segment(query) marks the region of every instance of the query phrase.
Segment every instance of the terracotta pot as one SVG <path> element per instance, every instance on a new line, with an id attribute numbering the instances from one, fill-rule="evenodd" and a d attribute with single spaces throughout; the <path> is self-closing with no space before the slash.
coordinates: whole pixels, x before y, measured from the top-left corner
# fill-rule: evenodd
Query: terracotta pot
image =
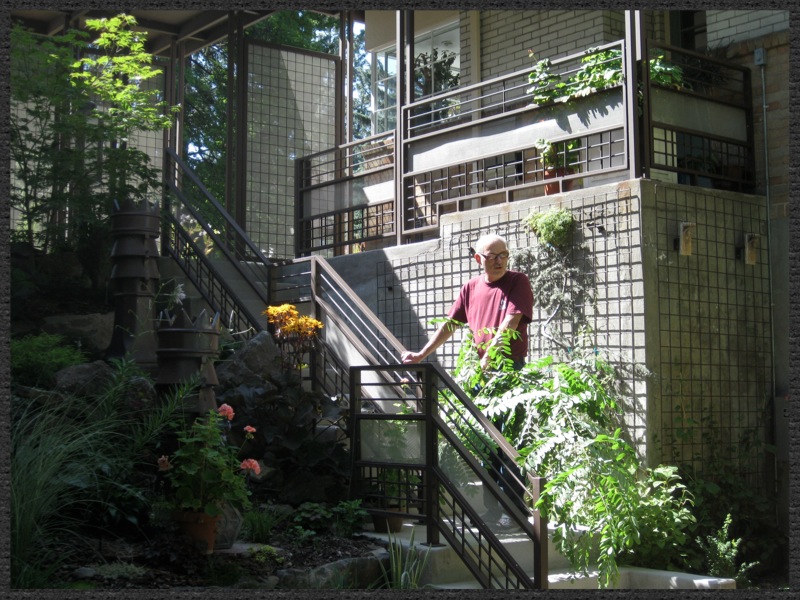
<path id="1" fill-rule="evenodd" d="M 393 516 L 377 515 L 373 514 L 372 516 L 374 531 L 378 533 L 394 533 L 399 532 L 402 528 L 404 520 L 403 516 Z M 390 511 L 394 510 L 399 511 L 399 508 L 389 508 Z"/>
<path id="2" fill-rule="evenodd" d="M 545 184 L 545 195 L 552 195 L 572 190 L 573 180 L 569 180 L 563 180 L 560 187 L 558 181 L 551 183 Z M 544 178 L 545 180 L 563 176 L 571 172 L 563 167 L 559 167 L 557 168 L 546 168 L 544 172 Z"/>
<path id="3" fill-rule="evenodd" d="M 181 531 L 190 538 L 205 547 L 206 554 L 213 554 L 217 532 L 217 524 L 221 515 L 211 516 L 203 512 L 183 511 L 173 511 L 172 518 L 178 525 Z"/>

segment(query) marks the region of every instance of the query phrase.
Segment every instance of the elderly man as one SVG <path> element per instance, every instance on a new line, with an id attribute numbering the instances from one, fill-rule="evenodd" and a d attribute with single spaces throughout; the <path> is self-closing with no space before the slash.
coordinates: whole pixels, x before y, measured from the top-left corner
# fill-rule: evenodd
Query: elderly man
<path id="1" fill-rule="evenodd" d="M 498 235 L 490 234 L 480 238 L 476 244 L 474 258 L 482 268 L 482 273 L 463 285 L 458 297 L 448 312 L 448 318 L 459 323 L 467 323 L 471 330 L 481 358 L 481 365 L 485 370 L 490 364 L 488 348 L 500 342 L 506 330 L 516 330 L 519 334 L 510 341 L 510 356 L 516 368 L 521 368 L 525 361 L 528 344 L 527 326 L 531 321 L 534 301 L 528 277 L 522 273 L 508 270 L 509 254 L 505 240 Z M 417 363 L 436 351 L 453 333 L 455 329 L 451 322 L 445 322 L 422 349 L 417 352 L 406 351 L 402 356 L 403 363 Z"/>
<path id="2" fill-rule="evenodd" d="M 501 236 L 491 234 L 481 237 L 475 245 L 474 258 L 482 268 L 482 273 L 465 283 L 448 313 L 449 320 L 468 324 L 472 332 L 484 371 L 490 366 L 491 358 L 488 349 L 501 342 L 505 331 L 514 329 L 519 333 L 510 340 L 510 356 L 516 369 L 521 369 L 525 362 L 528 345 L 527 325 L 532 321 L 533 296 L 528 278 L 525 274 L 507 269 L 509 254 L 506 242 Z M 519 470 L 514 465 L 497 458 L 491 461 L 491 469 L 498 484 L 525 511 L 524 505 L 521 501 L 523 491 L 519 485 L 507 479 L 510 473 L 520 478 Z M 451 322 L 445 322 L 419 352 L 403 352 L 402 359 L 404 363 L 418 363 L 439 348 L 456 330 Z M 487 511 L 482 517 L 486 522 L 493 523 L 496 530 L 509 531 L 517 529 L 509 517 L 503 514 L 497 501 L 485 490 L 484 501 Z M 495 425 L 502 431 L 504 427 L 505 416 L 494 419 Z"/>

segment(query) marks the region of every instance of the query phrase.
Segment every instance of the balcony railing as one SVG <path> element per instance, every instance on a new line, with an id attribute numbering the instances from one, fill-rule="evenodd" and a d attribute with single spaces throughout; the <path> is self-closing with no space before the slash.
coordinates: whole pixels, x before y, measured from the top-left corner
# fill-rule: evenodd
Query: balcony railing
<path id="1" fill-rule="evenodd" d="M 711 57 L 660 44 L 647 43 L 648 69 L 642 69 L 635 108 L 625 104 L 625 86 L 634 80 L 624 72 L 624 47 L 621 41 L 551 61 L 548 66 L 555 82 L 532 95 L 528 69 L 417 101 L 402 108 L 406 136 L 398 148 L 392 132 L 298 159 L 298 255 L 349 253 L 437 237 L 440 215 L 630 179 L 629 153 L 638 152 L 644 176 L 692 185 L 749 192 L 753 189 L 754 167 L 749 70 Z M 607 86 L 587 85 L 586 73 L 591 68 L 618 73 Z M 545 162 L 540 139 L 549 142 L 556 158 Z M 635 120 L 639 121 L 641 139 L 631 139 Z M 400 203 L 396 202 L 398 176 L 402 180 Z M 397 174 L 394 164 L 404 164 L 404 172 Z M 540 100 L 549 93 L 551 103 Z"/>

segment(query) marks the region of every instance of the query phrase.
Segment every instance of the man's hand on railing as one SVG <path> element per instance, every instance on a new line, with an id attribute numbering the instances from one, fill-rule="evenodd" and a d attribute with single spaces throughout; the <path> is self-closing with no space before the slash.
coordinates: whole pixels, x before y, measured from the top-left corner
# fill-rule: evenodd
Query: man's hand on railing
<path id="1" fill-rule="evenodd" d="M 424 357 L 423 352 L 418 352 L 406 351 L 401 354 L 401 359 L 404 364 L 415 364 L 420 362 Z"/>

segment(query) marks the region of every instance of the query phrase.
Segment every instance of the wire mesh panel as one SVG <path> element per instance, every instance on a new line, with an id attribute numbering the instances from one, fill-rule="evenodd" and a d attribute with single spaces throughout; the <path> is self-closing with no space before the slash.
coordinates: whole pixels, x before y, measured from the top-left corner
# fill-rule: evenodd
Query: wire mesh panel
<path id="1" fill-rule="evenodd" d="M 771 399 L 771 371 L 772 365 L 770 311 L 771 304 L 768 260 L 767 209 L 764 199 L 732 195 L 727 197 L 681 188 L 664 187 L 656 189 L 655 206 L 659 254 L 657 258 L 658 282 L 658 332 L 660 340 L 660 359 L 658 367 L 662 430 L 665 458 L 688 464 L 702 472 L 725 463 L 734 465 L 735 470 L 753 484 L 759 484 L 764 470 L 764 452 L 758 441 L 765 442 L 766 420 Z M 676 239 L 682 222 L 694 223 L 691 254 L 683 255 L 676 249 Z M 752 264 L 748 264 L 745 254 L 747 240 L 758 239 Z"/>
<path id="2" fill-rule="evenodd" d="M 247 232 L 268 257 L 291 258 L 295 257 L 295 158 L 336 146 L 337 100 L 337 61 L 335 57 L 263 46 L 252 42 L 248 46 L 247 141 L 247 168 L 248 180 L 246 184 Z"/>

